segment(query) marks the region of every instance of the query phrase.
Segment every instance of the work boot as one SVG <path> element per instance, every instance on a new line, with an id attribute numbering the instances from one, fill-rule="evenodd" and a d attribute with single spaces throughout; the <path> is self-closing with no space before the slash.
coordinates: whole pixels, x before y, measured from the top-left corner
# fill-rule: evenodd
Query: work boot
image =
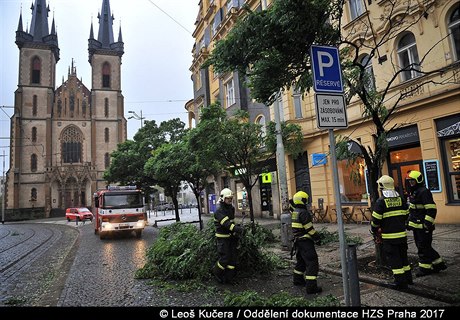
<path id="1" fill-rule="evenodd" d="M 236 275 L 236 270 L 234 269 L 226 269 L 225 272 L 225 283 L 231 284 L 235 284 L 235 283 L 234 279 Z"/>
<path id="2" fill-rule="evenodd" d="M 442 263 L 434 264 L 433 265 L 433 272 L 437 273 L 443 270 L 446 270 L 447 268 L 447 264 L 446 266 L 445 262 L 440 262 Z"/>
<path id="3" fill-rule="evenodd" d="M 225 270 L 221 269 L 218 265 L 215 265 L 212 271 L 213 274 L 218 282 L 222 284 L 225 283 Z"/>
<path id="4" fill-rule="evenodd" d="M 432 274 L 432 270 L 431 269 L 423 268 L 418 268 L 418 269 L 415 274 L 416 277 L 422 277 Z"/>
<path id="5" fill-rule="evenodd" d="M 322 288 L 319 286 L 317 286 L 317 281 L 315 280 L 306 280 L 306 293 L 309 294 L 314 294 L 322 292 Z"/>
<path id="6" fill-rule="evenodd" d="M 412 273 L 409 269 L 409 271 L 406 271 L 404 274 L 406 278 L 407 283 L 408 285 L 412 285 L 414 284 L 413 281 Z"/>
<path id="7" fill-rule="evenodd" d="M 407 283 L 403 283 L 391 282 L 386 284 L 387 287 L 395 290 L 404 291 L 408 289 L 408 285 Z"/>
<path id="8" fill-rule="evenodd" d="M 294 273 L 293 276 L 293 284 L 296 286 L 305 286 L 306 284 L 306 282 L 304 276 L 300 274 Z"/>

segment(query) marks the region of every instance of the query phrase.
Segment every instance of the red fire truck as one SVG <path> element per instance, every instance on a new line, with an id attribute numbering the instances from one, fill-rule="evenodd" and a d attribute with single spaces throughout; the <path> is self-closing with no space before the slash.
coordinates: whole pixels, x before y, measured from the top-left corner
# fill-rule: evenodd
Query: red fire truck
<path id="1" fill-rule="evenodd" d="M 107 189 L 98 190 L 93 196 L 94 200 L 93 212 L 95 220 L 95 234 L 99 234 L 100 239 L 105 239 L 109 234 L 123 232 L 130 233 L 134 231 L 137 238 L 140 238 L 146 223 L 146 219 L 144 201 L 144 195 L 142 191 L 133 186 L 108 186 Z"/>

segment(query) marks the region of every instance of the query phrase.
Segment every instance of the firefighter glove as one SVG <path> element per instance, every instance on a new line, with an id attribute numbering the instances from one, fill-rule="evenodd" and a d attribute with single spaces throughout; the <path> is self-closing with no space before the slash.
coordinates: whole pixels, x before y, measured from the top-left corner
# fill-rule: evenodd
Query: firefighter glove
<path id="1" fill-rule="evenodd" d="M 319 237 L 314 240 L 315 245 L 321 246 L 322 242 L 321 238 Z"/>
<path id="2" fill-rule="evenodd" d="M 234 229 L 233 227 L 233 234 L 237 236 L 241 236 L 243 234 L 243 230 L 244 230 L 242 226 L 238 225 L 235 225 Z"/>

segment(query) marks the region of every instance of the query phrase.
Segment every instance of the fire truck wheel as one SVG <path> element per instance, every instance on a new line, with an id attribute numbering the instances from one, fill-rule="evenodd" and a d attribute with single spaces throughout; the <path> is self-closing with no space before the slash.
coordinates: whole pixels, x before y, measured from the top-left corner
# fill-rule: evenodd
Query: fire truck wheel
<path id="1" fill-rule="evenodd" d="M 100 239 L 102 240 L 106 239 L 106 232 L 99 232 Z"/>
<path id="2" fill-rule="evenodd" d="M 142 236 L 142 230 L 137 230 L 135 231 L 136 235 L 136 238 L 141 238 Z"/>

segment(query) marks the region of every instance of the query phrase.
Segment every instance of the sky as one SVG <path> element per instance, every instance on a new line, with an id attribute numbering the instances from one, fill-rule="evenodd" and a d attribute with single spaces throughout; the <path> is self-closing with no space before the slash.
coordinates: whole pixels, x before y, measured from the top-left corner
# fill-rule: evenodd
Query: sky
<path id="1" fill-rule="evenodd" d="M 113 25 L 115 42 L 118 38 L 118 32 L 121 25 L 125 53 L 122 58 L 122 92 L 124 99 L 125 119 L 132 115 L 127 112 L 132 111 L 148 120 L 155 120 L 158 125 L 163 121 L 179 117 L 188 126 L 185 103 L 193 97 L 193 85 L 189 69 L 192 63 L 193 33 L 198 12 L 198 0 L 110 0 L 111 11 L 115 18 Z M 60 59 L 57 64 L 56 81 L 57 87 L 67 80 L 68 70 L 73 58 L 77 71 L 77 75 L 91 91 L 91 67 L 88 61 L 88 41 L 91 23 L 93 22 L 94 34 L 97 39 L 99 27 L 97 16 L 102 6 L 102 0 L 47 0 L 50 9 L 49 16 L 49 31 L 54 16 L 60 51 Z M 9 142 L 10 130 L 10 117 L 13 113 L 14 95 L 18 82 L 19 50 L 14 40 L 21 10 L 24 30 L 30 25 L 32 14 L 30 8 L 34 0 L 0 0 L 0 157 L 5 153 L 6 157 L 5 172 L 9 167 Z M 140 127 L 140 120 L 130 119 L 128 123 L 128 139 L 131 139 Z"/>

